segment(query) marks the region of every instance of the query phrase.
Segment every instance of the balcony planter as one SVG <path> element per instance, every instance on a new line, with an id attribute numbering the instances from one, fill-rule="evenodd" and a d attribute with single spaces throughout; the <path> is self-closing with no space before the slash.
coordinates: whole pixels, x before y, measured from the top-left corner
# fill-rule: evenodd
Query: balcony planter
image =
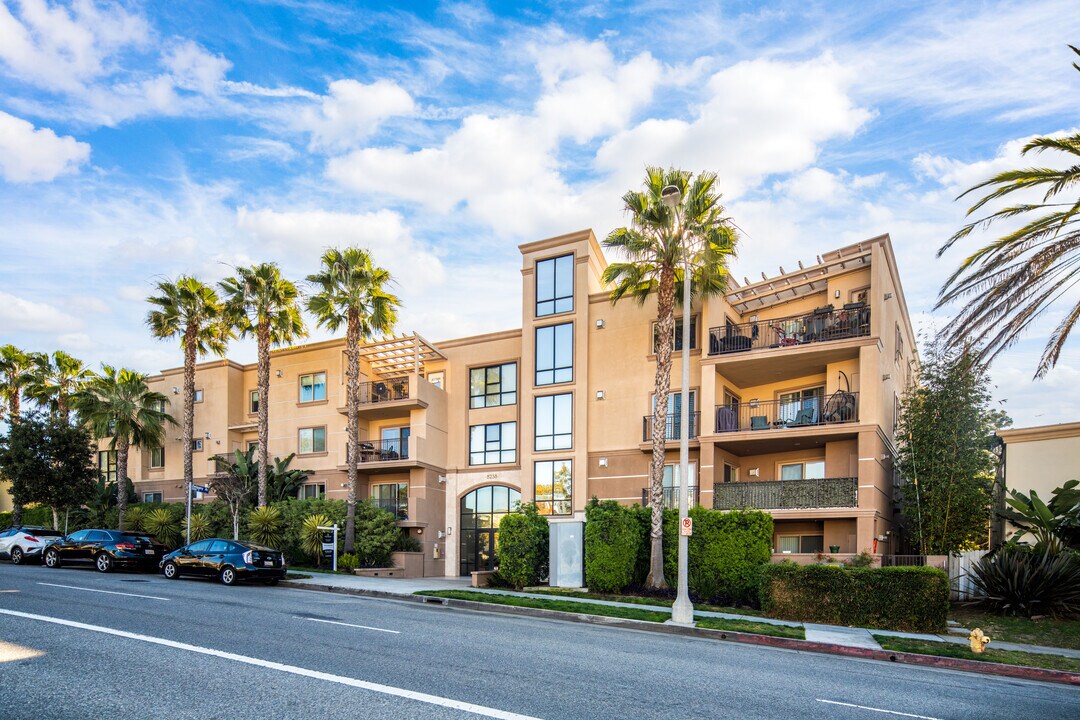
<path id="1" fill-rule="evenodd" d="M 836 554 L 840 552 L 840 546 L 838 545 L 830 545 L 829 548 L 829 552 L 832 554 Z"/>

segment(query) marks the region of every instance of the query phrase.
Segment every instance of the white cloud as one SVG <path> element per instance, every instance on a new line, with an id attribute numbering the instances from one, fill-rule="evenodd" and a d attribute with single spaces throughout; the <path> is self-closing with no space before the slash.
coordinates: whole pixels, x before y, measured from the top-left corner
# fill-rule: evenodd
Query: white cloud
<path id="1" fill-rule="evenodd" d="M 168 70 L 176 87 L 209 96 L 217 95 L 219 87 L 232 64 L 222 56 L 211 54 L 192 41 L 184 41 L 170 48 L 163 59 L 163 63 Z"/>
<path id="2" fill-rule="evenodd" d="M 411 96 L 393 81 L 381 80 L 366 85 L 355 80 L 346 79 L 330 82 L 328 95 L 322 98 L 321 103 L 317 108 L 307 108 L 301 113 L 298 128 L 311 133 L 310 149 L 343 150 L 353 147 L 373 133 L 383 121 L 391 117 L 409 115 L 415 111 L 415 105 Z"/>
<path id="3" fill-rule="evenodd" d="M 76 140 L 70 136 L 59 136 L 49 128 L 35 129 L 30 122 L 0 111 L 0 175 L 9 182 L 15 183 L 51 181 L 59 176 L 77 172 L 79 166 L 88 160 L 91 150 L 90 145 Z"/>
<path id="4" fill-rule="evenodd" d="M 50 304 L 33 301 L 0 291 L 0 325 L 10 332 L 50 333 L 65 332 L 79 329 L 82 325 L 82 321 Z"/>

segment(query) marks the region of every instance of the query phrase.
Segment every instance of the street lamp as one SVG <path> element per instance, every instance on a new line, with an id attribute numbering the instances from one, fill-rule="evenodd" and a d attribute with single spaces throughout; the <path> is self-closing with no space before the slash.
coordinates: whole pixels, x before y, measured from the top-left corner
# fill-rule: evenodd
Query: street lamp
<path id="1" fill-rule="evenodd" d="M 676 185 L 668 185 L 661 190 L 661 198 L 664 204 L 675 211 L 675 216 L 677 231 L 683 244 L 684 264 L 682 333 L 683 340 L 682 361 L 682 395 L 680 403 L 680 469 L 678 489 L 679 520 L 677 597 L 673 605 L 671 621 L 676 624 L 693 625 L 694 610 L 688 595 L 688 538 L 681 530 L 684 519 L 688 516 L 689 434 L 689 400 L 690 354 L 689 350 L 691 307 L 691 270 L 689 246 L 686 240 L 680 210 L 682 193 Z"/>

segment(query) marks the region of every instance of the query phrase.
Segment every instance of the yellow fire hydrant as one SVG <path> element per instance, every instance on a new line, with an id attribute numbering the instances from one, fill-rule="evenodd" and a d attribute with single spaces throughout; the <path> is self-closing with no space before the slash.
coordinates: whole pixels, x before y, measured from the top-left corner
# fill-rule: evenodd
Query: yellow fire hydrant
<path id="1" fill-rule="evenodd" d="M 991 643 L 991 638 L 985 635 L 980 628 L 973 629 L 969 635 L 970 646 L 972 651 L 977 654 L 980 654 L 984 652 L 987 644 Z"/>

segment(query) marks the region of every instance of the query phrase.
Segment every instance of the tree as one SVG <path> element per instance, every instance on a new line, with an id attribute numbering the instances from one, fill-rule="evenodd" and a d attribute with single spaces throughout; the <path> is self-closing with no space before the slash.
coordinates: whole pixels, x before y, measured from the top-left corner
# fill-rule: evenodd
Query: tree
<path id="1" fill-rule="evenodd" d="M 977 228 L 988 228 L 996 222 L 1024 217 L 1026 224 L 980 248 L 965 259 L 940 290 L 937 308 L 967 297 L 967 303 L 945 328 L 951 342 L 958 345 L 973 337 L 979 345 L 978 360 L 990 360 L 1015 343 L 1035 320 L 1071 297 L 1068 292 L 1080 281 L 1080 197 L 1075 191 L 1080 183 L 1080 132 L 1062 137 L 1038 137 L 1025 144 L 1021 154 L 1051 152 L 1062 154 L 1066 169 L 1036 167 L 1002 172 L 968 189 L 956 199 L 986 188 L 992 188 L 967 211 L 969 218 L 993 201 L 1032 191 L 1045 191 L 1040 202 L 1022 200 L 975 219 L 952 236 L 937 253 L 939 257 L 960 240 L 971 234 Z M 1035 375 L 1041 377 L 1054 367 L 1071 332 L 1080 316 L 1080 301 L 1063 308 L 1065 315 L 1046 341 Z M 1070 46 L 1074 53 L 1080 55 L 1080 49 Z"/>
<path id="2" fill-rule="evenodd" d="M 249 267 L 236 269 L 236 275 L 219 282 L 225 298 L 226 315 L 229 323 L 242 337 L 255 335 L 258 349 L 257 380 L 259 397 L 258 420 L 259 462 L 258 469 L 258 506 L 267 505 L 268 424 L 271 345 L 279 345 L 291 342 L 306 335 L 298 303 L 299 294 L 295 284 L 283 277 L 277 264 L 263 263 Z"/>
<path id="3" fill-rule="evenodd" d="M 239 539 L 239 520 L 241 512 L 250 500 L 257 486 L 257 476 L 256 463 L 252 460 L 256 449 L 250 446 L 246 452 L 235 450 L 232 457 L 222 455 L 214 456 L 217 471 L 209 483 L 212 490 L 228 506 L 233 522 L 233 540 Z"/>
<path id="4" fill-rule="evenodd" d="M 642 305 L 655 293 L 657 304 L 657 342 L 653 425 L 650 503 L 652 507 L 650 569 L 646 584 L 653 588 L 666 587 L 663 568 L 663 478 L 665 459 L 666 425 L 674 333 L 674 308 L 686 300 L 682 297 L 683 263 L 689 248 L 692 286 L 690 302 L 695 298 L 723 294 L 729 277 L 727 263 L 734 255 L 738 236 L 729 221 L 723 217 L 724 209 L 715 188 L 716 176 L 712 173 L 693 174 L 681 170 L 650 167 L 647 171 L 643 191 L 630 191 L 623 196 L 624 207 L 631 217 L 631 225 L 611 231 L 603 246 L 621 251 L 627 261 L 609 264 L 603 275 L 604 283 L 615 284 L 610 295 L 613 304 L 628 296 Z M 676 209 L 667 206 L 661 196 L 663 189 L 672 184 L 681 192 L 681 221 Z"/>
<path id="5" fill-rule="evenodd" d="M 22 416 L 12 425 L 6 438 L 0 438 L 0 472 L 12 481 L 12 495 L 20 507 L 29 503 L 39 503 L 52 508 L 54 529 L 59 529 L 59 510 L 81 505 L 92 497 L 96 486 L 97 470 L 92 463 L 94 445 L 89 430 L 80 426 L 74 426 L 65 418 L 54 414 L 48 415 L 35 411 Z"/>
<path id="6" fill-rule="evenodd" d="M 343 250 L 332 248 L 323 253 L 321 272 L 307 276 L 307 281 L 314 286 L 315 292 L 307 299 L 307 308 L 316 318 L 318 326 L 324 326 L 335 332 L 344 324 L 346 328 L 347 383 L 346 388 L 347 423 L 347 467 L 348 489 L 344 551 L 351 554 L 354 550 L 359 452 L 359 358 L 361 341 L 370 339 L 374 334 L 387 334 L 393 331 L 399 299 L 384 289 L 392 282 L 388 270 L 374 266 L 370 255 L 363 249 L 350 247 Z"/>
<path id="7" fill-rule="evenodd" d="M 986 543 L 992 498 L 992 484 L 997 461 L 988 441 L 1000 416 L 990 409 L 990 382 L 986 367 L 971 348 L 956 349 L 942 336 L 929 343 L 917 383 L 904 396 L 897 425 L 898 459 L 902 476 L 913 481 L 902 489 L 903 511 L 914 540 L 924 554 L 945 554 L 971 548 Z"/>
<path id="8" fill-rule="evenodd" d="M 291 469 L 289 466 L 295 457 L 296 453 L 292 453 L 284 458 L 275 457 L 273 461 L 273 467 L 269 468 L 267 481 L 268 487 L 267 493 L 270 502 L 296 498 L 299 490 L 306 479 L 315 472 L 311 470 Z"/>
<path id="9" fill-rule="evenodd" d="M 146 320 L 153 336 L 160 339 L 180 338 L 184 356 L 184 371 L 183 375 L 184 403 L 182 425 L 184 484 L 186 490 L 190 489 L 193 477 L 192 447 L 193 443 L 195 376 L 197 358 L 211 352 L 223 356 L 231 334 L 224 317 L 224 308 L 215 290 L 192 276 L 181 275 L 174 281 L 160 281 L 156 284 L 157 294 L 146 299 L 155 308 L 148 313 Z"/>
<path id="10" fill-rule="evenodd" d="M 26 389 L 26 395 L 41 406 L 56 414 L 66 416 L 70 409 L 70 399 L 94 378 L 94 373 L 83 365 L 82 361 L 60 350 L 53 352 L 52 357 L 45 353 L 34 355 L 34 364 Z"/>
<path id="11" fill-rule="evenodd" d="M 74 398 L 75 407 L 97 439 L 111 438 L 110 449 L 116 452 L 118 529 L 124 530 L 124 515 L 127 504 L 126 482 L 129 451 L 131 447 L 161 447 L 165 441 L 167 424 L 176 424 L 174 418 L 161 409 L 167 400 L 163 394 L 150 390 L 145 375 L 126 369 L 118 369 L 103 364 L 101 374 L 95 377 Z"/>
<path id="12" fill-rule="evenodd" d="M 21 400 L 25 387 L 30 380 L 29 371 L 33 366 L 34 356 L 21 350 L 13 345 L 9 344 L 0 347 L 0 400 L 4 401 L 0 409 L 0 415 L 6 409 L 8 425 L 12 426 L 19 420 L 21 411 Z M 19 525 L 22 521 L 22 504 L 17 497 L 13 497 L 13 525 Z"/>

